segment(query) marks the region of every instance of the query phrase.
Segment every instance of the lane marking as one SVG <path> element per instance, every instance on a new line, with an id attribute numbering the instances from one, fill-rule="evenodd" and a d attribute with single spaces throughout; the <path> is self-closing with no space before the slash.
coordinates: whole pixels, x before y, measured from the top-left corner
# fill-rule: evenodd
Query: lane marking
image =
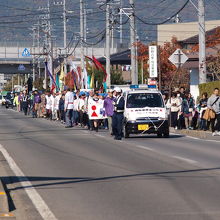
<path id="1" fill-rule="evenodd" d="M 199 162 L 197 161 L 186 158 L 178 156 L 172 156 L 172 158 L 173 158 L 184 161 L 191 164 L 196 164 Z"/>
<path id="2" fill-rule="evenodd" d="M 216 140 L 204 139 L 190 136 L 185 136 L 180 134 L 170 133 L 172 135 L 177 136 L 181 136 L 192 139 L 197 140 L 209 142 L 220 143 L 220 141 Z"/>
<path id="3" fill-rule="evenodd" d="M 20 183 L 29 197 L 35 207 L 38 211 L 41 216 L 44 220 L 57 220 L 57 219 L 40 195 L 35 188 L 33 188 L 32 184 L 17 165 L 13 159 L 9 154 L 5 148 L 0 144 L 0 150 L 4 156 L 10 167 L 19 180 L 20 182 Z"/>
<path id="4" fill-rule="evenodd" d="M 98 137 L 105 138 L 105 136 L 98 134 L 93 134 Z"/>
<path id="5" fill-rule="evenodd" d="M 189 136 L 185 136 L 188 138 L 196 140 L 202 140 L 202 139 L 195 137 Z"/>
<path id="6" fill-rule="evenodd" d="M 158 152 L 156 150 L 145 146 L 140 145 L 136 145 L 136 147 L 142 149 L 154 152 Z"/>

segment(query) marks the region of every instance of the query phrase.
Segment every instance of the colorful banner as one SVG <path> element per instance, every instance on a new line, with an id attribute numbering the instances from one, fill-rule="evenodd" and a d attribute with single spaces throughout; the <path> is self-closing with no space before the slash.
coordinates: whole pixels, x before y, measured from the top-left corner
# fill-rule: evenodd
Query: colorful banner
<path id="1" fill-rule="evenodd" d="M 104 100 L 99 99 L 98 101 L 91 100 L 88 104 L 88 112 L 89 118 L 90 120 L 103 119 L 107 118 L 107 117 L 105 113 L 104 104 Z"/>

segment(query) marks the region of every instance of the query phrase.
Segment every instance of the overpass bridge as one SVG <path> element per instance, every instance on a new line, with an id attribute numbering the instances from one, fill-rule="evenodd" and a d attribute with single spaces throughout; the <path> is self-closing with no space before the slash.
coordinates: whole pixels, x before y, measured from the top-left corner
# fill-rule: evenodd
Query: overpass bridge
<path id="1" fill-rule="evenodd" d="M 33 58 L 34 58 L 32 54 L 41 54 L 43 50 L 43 48 L 35 48 L 20 46 L 0 46 L 0 73 L 7 74 L 32 74 L 33 72 Z M 95 48 L 85 48 L 85 53 L 88 57 L 93 55 L 98 58 L 105 56 L 105 49 L 104 47 L 100 48 L 99 47 Z M 75 64 L 78 65 L 80 64 L 80 56 L 81 52 L 80 48 L 76 48 L 72 55 L 73 55 Z M 44 56 L 41 56 L 39 60 L 37 58 L 37 62 L 36 65 L 38 65 L 36 69 L 37 70 L 41 69 L 41 72 L 44 72 Z M 55 47 L 54 50 L 54 58 L 58 57 L 58 52 L 60 49 Z M 30 54 L 30 56 L 24 56 L 24 50 L 27 49 Z M 118 52 L 116 48 L 112 48 L 111 54 L 112 53 Z M 72 48 L 68 51 L 72 51 L 75 49 L 73 48 Z M 36 58 L 40 57 L 38 55 L 34 57 Z"/>

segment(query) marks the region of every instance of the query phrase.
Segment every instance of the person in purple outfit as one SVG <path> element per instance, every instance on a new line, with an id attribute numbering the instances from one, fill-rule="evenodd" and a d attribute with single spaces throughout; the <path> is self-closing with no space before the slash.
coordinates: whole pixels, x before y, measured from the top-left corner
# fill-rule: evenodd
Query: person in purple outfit
<path id="1" fill-rule="evenodd" d="M 104 103 L 105 114 L 107 115 L 108 119 L 108 127 L 111 134 L 112 136 L 112 118 L 114 111 L 114 107 L 113 103 L 114 99 L 113 94 L 113 90 L 109 90 L 108 92 L 108 96 L 105 98 Z"/>
<path id="2" fill-rule="evenodd" d="M 40 110 L 41 96 L 37 90 L 35 90 L 34 93 L 34 101 L 33 105 L 34 103 L 33 110 L 33 117 L 38 118 L 36 117 L 40 117 Z"/>

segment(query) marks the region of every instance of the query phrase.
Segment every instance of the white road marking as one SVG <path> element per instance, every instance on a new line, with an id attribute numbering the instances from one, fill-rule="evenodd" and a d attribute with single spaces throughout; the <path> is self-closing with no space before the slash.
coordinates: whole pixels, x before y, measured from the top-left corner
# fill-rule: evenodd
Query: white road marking
<path id="1" fill-rule="evenodd" d="M 188 138 L 196 140 L 202 140 L 202 139 L 195 137 L 189 136 L 185 136 Z"/>
<path id="2" fill-rule="evenodd" d="M 206 140 L 204 141 L 211 142 L 220 143 L 220 141 L 214 140 Z"/>
<path id="3" fill-rule="evenodd" d="M 31 200 L 35 207 L 38 211 L 41 216 L 44 220 L 57 220 L 57 219 L 45 202 L 36 190 L 28 179 L 17 165 L 13 159 L 9 154 L 5 148 L 0 144 L 0 150 L 4 156 L 8 163 L 10 167 L 15 174 L 18 178 L 19 179 L 22 186 Z"/>
<path id="4" fill-rule="evenodd" d="M 191 164 L 194 164 L 199 163 L 197 161 L 186 158 L 178 156 L 172 156 L 172 158 L 173 158 L 184 161 Z"/>
<path id="5" fill-rule="evenodd" d="M 105 138 L 105 136 L 98 134 L 93 134 L 98 137 Z"/>
<path id="6" fill-rule="evenodd" d="M 139 148 L 150 151 L 155 152 L 157 151 L 151 148 L 139 145 L 136 145 L 137 148 Z"/>

